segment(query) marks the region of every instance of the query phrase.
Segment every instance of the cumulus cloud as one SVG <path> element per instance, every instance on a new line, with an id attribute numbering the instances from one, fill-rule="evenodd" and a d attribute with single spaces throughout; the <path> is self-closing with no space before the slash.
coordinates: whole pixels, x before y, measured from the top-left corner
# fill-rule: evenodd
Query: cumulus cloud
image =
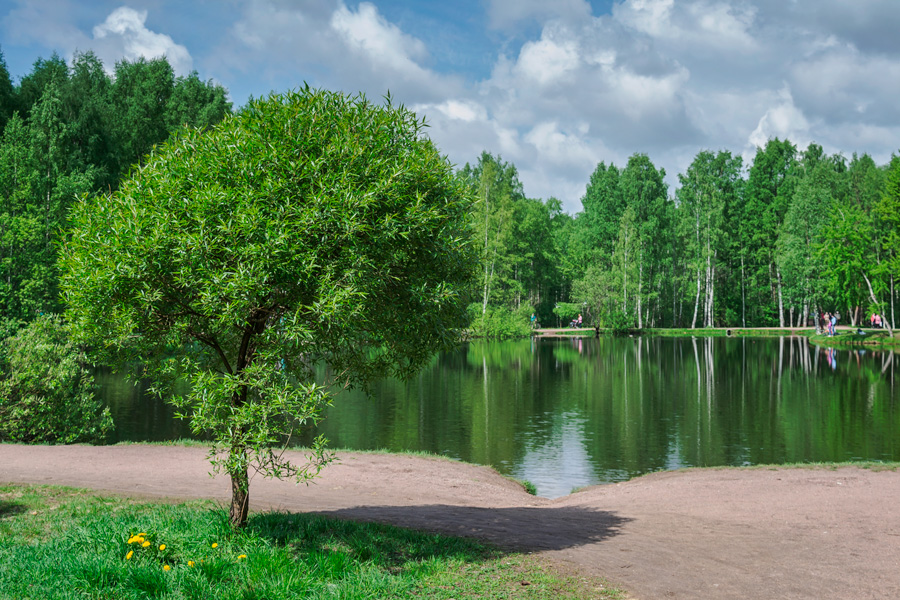
<path id="1" fill-rule="evenodd" d="M 455 75 L 440 75 L 428 67 L 430 57 L 425 43 L 387 20 L 371 2 L 362 2 L 354 9 L 339 1 L 329 0 L 305 3 L 287 3 L 276 0 L 253 0 L 242 6 L 242 11 L 229 33 L 217 47 L 213 61 L 215 68 L 223 72 L 239 73 L 258 72 L 278 91 L 304 83 L 352 92 L 362 91 L 377 98 L 388 92 L 408 104 L 441 100 L 453 95 L 461 88 L 462 77 Z"/>
<path id="2" fill-rule="evenodd" d="M 422 41 L 404 33 L 397 27 L 384 19 L 373 4 L 363 2 L 355 13 L 343 5 L 338 6 L 331 18 L 330 25 L 347 47 L 369 60 L 374 65 L 414 77 L 423 77 L 426 71 L 416 61 L 428 56 L 425 45 Z"/>
<path id="3" fill-rule="evenodd" d="M 803 112 L 795 105 L 789 90 L 785 88 L 780 92 L 777 102 L 770 107 L 760 119 L 757 125 L 747 140 L 756 147 L 762 147 L 770 140 L 775 138 L 788 139 L 802 147 L 808 146 L 810 125 Z"/>
<path id="4" fill-rule="evenodd" d="M 18 7 L 10 11 L 4 20 L 5 29 L 12 32 L 12 38 L 23 43 L 41 43 L 71 59 L 76 51 L 94 51 L 103 62 L 106 69 L 112 73 L 116 62 L 124 59 L 132 61 L 142 57 L 147 59 L 166 56 L 177 75 L 187 75 L 193 68 L 192 57 L 185 46 L 177 43 L 168 35 L 151 31 L 146 25 L 148 13 L 124 6 L 112 10 L 102 22 L 93 27 L 90 35 L 75 25 L 77 5 L 69 0 L 36 0 L 20 2 Z"/>
<path id="5" fill-rule="evenodd" d="M 152 31 L 146 27 L 147 11 L 140 11 L 124 6 L 111 12 L 104 22 L 94 27 L 92 47 L 105 64 L 108 70 L 112 70 L 116 61 L 123 59 L 132 61 L 142 58 L 151 59 L 165 56 L 177 75 L 188 75 L 192 69 L 193 62 L 190 54 L 185 46 L 176 43 L 170 36 Z"/>

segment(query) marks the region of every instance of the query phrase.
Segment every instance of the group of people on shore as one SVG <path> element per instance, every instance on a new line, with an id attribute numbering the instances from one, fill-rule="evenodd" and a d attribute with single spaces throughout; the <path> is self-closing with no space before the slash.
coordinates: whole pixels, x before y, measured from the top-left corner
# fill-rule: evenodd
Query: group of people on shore
<path id="1" fill-rule="evenodd" d="M 840 318 L 840 314 L 837 312 L 833 313 L 825 312 L 822 316 L 823 325 L 820 329 L 830 337 L 835 336 L 835 328 L 837 323 Z"/>
<path id="2" fill-rule="evenodd" d="M 840 313 L 838 312 L 832 313 L 826 312 L 822 315 L 819 327 L 820 331 L 830 336 L 835 336 L 835 327 L 840 318 Z M 869 319 L 872 328 L 882 328 L 884 325 L 884 317 L 877 313 L 873 312 Z"/>

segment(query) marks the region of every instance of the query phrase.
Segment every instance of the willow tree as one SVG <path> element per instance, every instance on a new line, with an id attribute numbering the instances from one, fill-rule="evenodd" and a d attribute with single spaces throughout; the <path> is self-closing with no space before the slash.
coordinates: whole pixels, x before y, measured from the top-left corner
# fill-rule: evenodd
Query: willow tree
<path id="1" fill-rule="evenodd" d="M 254 102 L 209 131 L 189 130 L 157 149 L 113 194 L 83 198 L 73 211 L 73 229 L 62 255 L 64 297 L 75 332 L 93 345 L 100 360 L 139 366 L 190 420 L 193 431 L 210 436 L 212 465 L 230 476 L 232 484 L 231 521 L 235 527 L 247 523 L 250 468 L 268 476 L 313 478 L 330 457 L 319 438 L 301 465 L 286 463 L 278 449 L 295 426 L 315 422 L 330 399 L 328 389 L 314 379 L 314 369 L 323 362 L 344 384 L 363 384 L 381 376 L 409 377 L 437 351 L 455 343 L 465 320 L 477 257 L 469 244 L 470 201 L 449 165 L 423 133 L 424 122 L 401 106 L 373 105 L 363 97 L 306 89 Z M 190 391 L 178 396 L 174 381 L 190 381 Z"/>

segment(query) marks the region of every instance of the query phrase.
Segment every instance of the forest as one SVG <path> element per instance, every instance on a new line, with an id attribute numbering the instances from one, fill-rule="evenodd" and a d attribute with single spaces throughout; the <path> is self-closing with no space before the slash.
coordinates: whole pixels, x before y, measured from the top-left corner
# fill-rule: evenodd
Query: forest
<path id="1" fill-rule="evenodd" d="M 76 54 L 70 65 L 58 56 L 36 60 L 31 71 L 14 85 L 0 53 L 0 261 L 0 337 L 5 338 L 41 314 L 60 313 L 58 254 L 59 239 L 66 227 L 68 210 L 81 195 L 116 190 L 121 179 L 157 145 L 183 126 L 208 128 L 232 111 L 226 89 L 209 81 L 202 81 L 195 72 L 186 77 L 176 77 L 167 59 L 120 61 L 109 75 L 94 53 Z"/>
<path id="2" fill-rule="evenodd" d="M 895 319 L 895 279 L 900 273 L 900 158 L 893 157 L 889 165 L 877 165 L 869 155 L 828 155 L 815 143 L 801 151 L 788 140 L 773 139 L 757 150 L 750 165 L 727 150 L 699 151 L 674 191 L 667 188 L 665 174 L 644 154 L 634 153 L 623 167 L 600 162 L 587 182 L 580 213 L 565 214 L 558 199 L 536 200 L 525 197 L 515 166 L 487 153 L 458 173 L 469 181 L 479 201 L 474 225 L 483 259 L 480 300 L 469 309 L 480 330 L 502 334 L 518 330 L 533 311 L 544 326 L 563 326 L 580 313 L 588 324 L 622 331 L 659 328 L 811 326 L 813 315 L 837 311 L 842 323 L 856 326 L 876 311 L 890 328 Z"/>
<path id="3" fill-rule="evenodd" d="M 828 155 L 815 143 L 802 150 L 788 140 L 773 139 L 757 150 L 750 165 L 728 150 L 700 150 L 674 190 L 665 183 L 665 174 L 646 154 L 634 153 L 623 166 L 600 162 L 586 183 L 580 213 L 564 213 L 560 200 L 527 198 L 514 165 L 487 152 L 455 172 L 467 184 L 474 200 L 472 241 L 482 257 L 470 312 L 475 332 L 500 336 L 527 333 L 531 313 L 546 327 L 564 324 L 581 312 L 587 324 L 615 329 L 804 326 L 812 314 L 838 311 L 844 324 L 858 325 L 874 311 L 895 323 L 895 279 L 900 273 L 900 157 L 880 166 L 868 155 Z M 69 65 L 57 55 L 35 61 L 32 71 L 14 83 L 0 52 L 0 334 L 4 338 L 42 314 L 60 313 L 57 260 L 59 237 L 66 231 L 68 210 L 81 195 L 115 191 L 120 181 L 157 145 L 184 127 L 210 128 L 233 110 L 226 89 L 193 73 L 177 78 L 166 59 L 120 61 L 109 74 L 93 53 L 77 54 Z"/>

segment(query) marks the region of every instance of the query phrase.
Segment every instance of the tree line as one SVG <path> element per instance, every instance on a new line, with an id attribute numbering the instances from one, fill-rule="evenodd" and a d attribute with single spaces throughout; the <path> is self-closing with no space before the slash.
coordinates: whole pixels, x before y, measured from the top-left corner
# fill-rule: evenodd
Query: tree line
<path id="1" fill-rule="evenodd" d="M 580 213 L 566 215 L 557 199 L 536 200 L 525 197 L 515 166 L 485 152 L 474 165 L 467 164 L 458 172 L 470 185 L 478 201 L 473 223 L 482 257 L 480 299 L 469 308 L 477 330 L 491 336 L 521 331 L 533 311 L 544 325 L 563 325 L 578 314 L 594 325 L 616 329 L 727 327 L 803 327 L 825 311 L 841 313 L 843 321 L 856 327 L 873 313 L 881 314 L 888 328 L 895 322 L 895 279 L 900 273 L 900 160 L 896 155 L 887 165 L 877 165 L 869 155 L 828 155 L 815 143 L 800 151 L 792 142 L 775 138 L 759 149 L 746 169 L 741 157 L 728 151 L 700 151 L 671 192 L 665 182 L 665 173 L 644 154 L 634 154 L 623 167 L 600 162 L 587 183 Z"/>
<path id="2" fill-rule="evenodd" d="M 166 58 L 117 62 L 111 75 L 93 52 L 77 54 L 69 65 L 55 53 L 50 59 L 38 59 L 30 72 L 14 84 L 0 52 L 0 257 L 0 336 L 5 337 L 40 315 L 60 312 L 57 259 L 61 233 L 68 226 L 67 215 L 78 196 L 117 189 L 120 181 L 151 149 L 183 126 L 209 128 L 232 111 L 225 88 L 210 81 L 202 81 L 196 72 L 177 78 Z"/>
<path id="3" fill-rule="evenodd" d="M 476 331 L 498 335 L 522 333 L 532 312 L 543 325 L 564 324 L 581 312 L 591 324 L 616 328 L 744 326 L 801 326 L 815 313 L 840 311 L 844 321 L 855 325 L 875 311 L 894 324 L 899 241 L 900 163 L 896 157 L 887 165 L 877 165 L 869 155 L 828 155 L 816 143 L 801 151 L 788 140 L 774 139 L 758 150 L 749 166 L 729 151 L 700 151 L 672 191 L 665 183 L 665 173 L 644 154 L 633 154 L 624 166 L 600 162 L 590 177 L 577 215 L 566 214 L 559 200 L 527 198 L 515 166 L 487 152 L 456 171 L 475 201 L 472 228 L 480 255 L 478 288 L 469 311 Z M 35 61 L 31 72 L 14 84 L 0 52 L 0 333 L 4 338 L 40 314 L 59 312 L 57 249 L 70 207 L 80 195 L 116 191 L 122 178 L 157 145 L 184 126 L 210 128 L 233 110 L 224 88 L 198 76 L 176 77 L 166 58 L 117 62 L 111 74 L 93 53 L 77 54 L 69 65 L 57 55 Z"/>

